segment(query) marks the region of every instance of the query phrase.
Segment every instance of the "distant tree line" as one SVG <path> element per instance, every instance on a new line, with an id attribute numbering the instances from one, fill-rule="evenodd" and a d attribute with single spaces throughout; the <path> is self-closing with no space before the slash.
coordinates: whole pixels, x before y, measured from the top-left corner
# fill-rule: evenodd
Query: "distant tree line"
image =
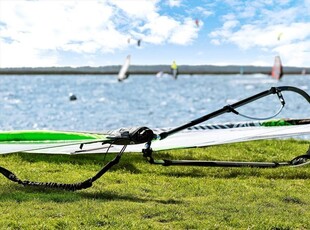
<path id="1" fill-rule="evenodd" d="M 96 67 L 85 66 L 83 67 L 46 67 L 30 68 L 26 67 L 18 68 L 0 68 L 0 74 L 100 74 L 105 75 L 118 74 L 121 67 L 120 65 L 110 65 L 112 66 Z M 225 66 L 203 65 L 179 65 L 178 70 L 179 74 L 255 74 L 259 73 L 264 74 L 271 74 L 271 66 L 245 66 L 231 65 Z M 131 65 L 128 70 L 128 74 L 155 74 L 159 72 L 163 72 L 170 73 L 170 65 Z M 310 68 L 300 67 L 284 67 L 283 70 L 284 74 L 310 74 Z"/>

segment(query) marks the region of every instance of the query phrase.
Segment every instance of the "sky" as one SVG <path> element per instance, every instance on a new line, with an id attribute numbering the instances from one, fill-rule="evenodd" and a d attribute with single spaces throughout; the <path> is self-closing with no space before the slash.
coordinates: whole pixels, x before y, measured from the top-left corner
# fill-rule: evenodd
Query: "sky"
<path id="1" fill-rule="evenodd" d="M 310 67 L 310 0 L 259 0 L 251 1 L 229 0 L 83 0 L 76 1 L 69 0 L 0 0 L 0 68 L 9 67 L 56 67 L 71 66 L 69 67 L 119 65 L 123 63 L 127 55 L 131 54 L 131 64 L 142 65 L 170 64 L 175 60 L 178 65 L 245 65 L 268 66 L 273 65 L 274 57 L 279 55 L 284 66 Z"/>

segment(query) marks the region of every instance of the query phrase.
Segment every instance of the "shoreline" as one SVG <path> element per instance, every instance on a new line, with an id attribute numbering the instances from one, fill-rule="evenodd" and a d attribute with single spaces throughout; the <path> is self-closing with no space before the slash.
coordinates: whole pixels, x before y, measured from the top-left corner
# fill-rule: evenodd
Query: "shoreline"
<path id="1" fill-rule="evenodd" d="M 90 74 L 111 75 L 118 74 L 118 73 L 122 65 L 110 65 L 112 66 L 95 67 L 91 67 L 87 66 L 83 67 L 42 67 L 32 68 L 28 67 L 14 68 L 0 68 L 0 75 L 11 75 L 44 74 L 50 75 L 55 74 L 64 74 L 68 75 L 81 74 Z M 195 74 L 199 75 L 216 74 L 266 74 L 270 75 L 271 73 L 272 66 L 252 66 L 230 65 L 225 66 L 203 65 L 199 65 L 195 66 L 191 65 L 178 65 L 178 74 L 188 74 L 190 75 Z M 159 72 L 170 73 L 170 65 L 131 65 L 128 70 L 128 74 L 145 75 L 153 75 Z M 284 74 L 310 74 L 310 67 L 283 67 Z"/>

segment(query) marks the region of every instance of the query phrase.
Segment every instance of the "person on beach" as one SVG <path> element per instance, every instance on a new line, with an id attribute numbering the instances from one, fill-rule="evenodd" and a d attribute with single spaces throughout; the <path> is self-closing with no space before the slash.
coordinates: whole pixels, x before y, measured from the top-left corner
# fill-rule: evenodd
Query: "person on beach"
<path id="1" fill-rule="evenodd" d="M 176 63 L 174 60 L 171 66 L 171 73 L 175 80 L 176 79 L 177 79 L 178 72 L 178 68 Z"/>

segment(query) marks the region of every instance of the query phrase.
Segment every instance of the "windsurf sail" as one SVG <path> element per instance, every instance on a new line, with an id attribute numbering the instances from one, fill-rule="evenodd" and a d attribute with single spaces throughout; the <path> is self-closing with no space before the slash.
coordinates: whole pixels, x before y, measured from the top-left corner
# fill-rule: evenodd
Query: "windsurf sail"
<path id="1" fill-rule="evenodd" d="M 56 131 L 50 130 L 22 130 L 18 131 L 4 131 L 0 132 L 0 154 L 5 154 L 19 152 L 26 152 L 29 150 L 35 150 L 40 151 L 44 154 L 44 149 L 49 148 L 62 147 L 65 149 L 71 146 L 75 146 L 76 149 L 82 143 L 89 143 L 96 140 L 96 141 L 100 140 L 104 141 L 108 135 L 108 131 L 106 134 L 79 132 Z M 64 150 L 57 154 L 64 154 Z"/>
<path id="2" fill-rule="evenodd" d="M 304 91 L 298 88 L 289 86 L 283 86 L 279 87 L 272 87 L 268 90 L 264 91 L 230 105 L 227 105 L 220 109 L 177 127 L 162 130 L 150 129 L 146 127 L 142 127 L 124 128 L 103 133 L 70 132 L 52 131 L 32 131 L 0 132 L 0 153 L 24 152 L 39 153 L 68 153 L 72 154 L 106 152 L 117 152 L 116 157 L 105 165 L 95 176 L 83 182 L 73 184 L 47 183 L 23 181 L 10 171 L 0 166 L 0 172 L 9 179 L 22 185 L 41 186 L 74 190 L 82 189 L 90 187 L 94 181 L 98 179 L 114 165 L 118 163 L 125 150 L 137 152 L 142 150 L 143 156 L 152 164 L 158 164 L 166 166 L 175 165 L 209 166 L 234 167 L 264 167 L 297 166 L 307 164 L 307 159 L 310 159 L 310 151 L 288 162 L 223 162 L 187 160 L 155 160 L 152 154 L 154 150 L 170 149 L 177 148 L 201 147 L 211 145 L 272 138 L 306 134 L 310 134 L 310 119 L 282 119 L 265 121 L 242 123 L 211 125 L 200 125 L 201 123 L 226 113 L 232 113 L 236 115 L 240 115 L 237 108 L 269 95 L 276 95 L 284 108 L 285 102 L 282 92 L 287 91 L 295 92 L 305 98 L 308 103 L 310 103 L 310 96 Z M 21 148 L 15 146 L 20 144 Z"/>
<path id="3" fill-rule="evenodd" d="M 164 72 L 163 71 L 159 71 L 156 75 L 157 78 L 160 78 L 164 76 Z"/>
<path id="4" fill-rule="evenodd" d="M 187 128 L 183 131 L 169 137 L 161 141 L 153 141 L 152 146 L 154 151 L 173 149 L 198 147 L 202 147 L 255 140 L 267 139 L 305 135 L 310 135 L 310 118 L 308 119 L 275 119 L 264 121 L 254 122 L 256 121 L 229 123 L 211 124 L 199 125 Z M 121 145 L 101 146 L 104 140 L 109 140 L 107 136 L 114 131 L 108 131 L 99 133 L 77 132 L 53 131 L 45 131 L 35 130 L 33 131 L 5 131 L 0 132 L 0 154 L 7 154 L 17 152 L 37 153 L 48 154 L 82 154 L 105 153 L 109 146 L 109 152 L 120 152 Z M 125 152 L 140 152 L 144 147 L 143 143 L 139 145 L 128 145 Z M 171 128 L 154 128 L 153 131 L 156 135 L 173 129 Z M 88 143 L 81 150 L 80 147 L 81 143 Z"/>
<path id="5" fill-rule="evenodd" d="M 271 74 L 272 78 L 277 79 L 275 80 L 280 80 L 282 78 L 283 74 L 283 68 L 282 63 L 280 57 L 281 56 L 276 56 L 274 60 L 274 65 L 273 65 Z"/>
<path id="6" fill-rule="evenodd" d="M 125 61 L 120 70 L 118 76 L 118 81 L 122 81 L 129 77 L 128 69 L 130 65 L 131 59 L 131 55 L 128 55 L 125 60 Z"/>

